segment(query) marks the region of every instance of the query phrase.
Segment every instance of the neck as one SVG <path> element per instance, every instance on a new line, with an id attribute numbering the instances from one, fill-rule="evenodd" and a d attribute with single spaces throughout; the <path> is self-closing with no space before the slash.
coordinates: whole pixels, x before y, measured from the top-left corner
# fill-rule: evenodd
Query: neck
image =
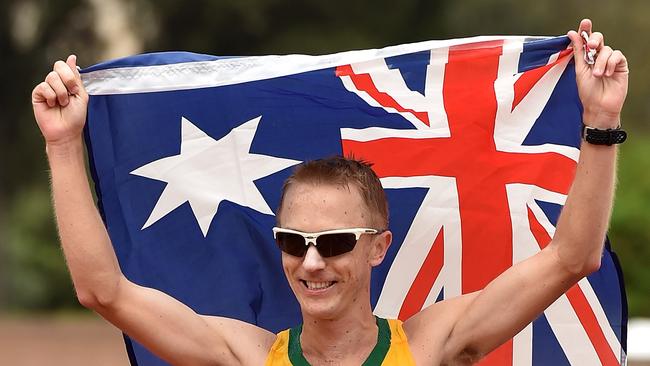
<path id="1" fill-rule="evenodd" d="M 301 343 L 303 354 L 313 365 L 335 363 L 342 364 L 361 364 L 371 352 L 377 342 L 378 329 L 375 318 L 369 307 L 362 314 L 356 313 L 349 313 L 335 319 L 319 319 L 303 313 L 303 330 L 301 336 Z"/>

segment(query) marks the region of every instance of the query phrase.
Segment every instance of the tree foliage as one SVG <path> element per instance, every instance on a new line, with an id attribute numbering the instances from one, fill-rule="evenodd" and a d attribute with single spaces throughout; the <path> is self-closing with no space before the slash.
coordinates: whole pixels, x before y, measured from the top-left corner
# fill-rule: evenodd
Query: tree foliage
<path id="1" fill-rule="evenodd" d="M 430 39 L 451 38 L 483 34 L 513 34 L 556 35 L 576 26 L 581 17 L 591 17 L 610 43 L 624 50 L 630 61 L 632 72 L 630 92 L 624 114 L 624 123 L 631 131 L 631 140 L 622 147 L 619 189 L 610 234 L 615 250 L 620 254 L 627 284 L 631 314 L 650 316 L 650 267 L 646 264 L 650 256 L 650 211 L 644 206 L 650 199 L 650 137 L 647 124 L 650 108 L 644 97 L 650 94 L 650 63 L 646 62 L 650 49 L 639 44 L 647 30 L 646 14 L 650 14 L 650 3 L 644 0 L 612 1 L 597 0 L 587 3 L 559 1 L 485 0 L 403 0 L 399 2 L 380 0 L 370 2 L 363 0 L 299 1 L 257 0 L 180 2 L 172 0 L 104 0 L 124 10 L 129 29 L 141 43 L 143 52 L 182 50 L 220 55 L 247 55 L 297 53 L 320 54 L 355 49 L 371 48 Z M 32 116 L 29 101 L 31 90 L 49 71 L 54 60 L 75 51 L 83 65 L 95 64 L 105 55 L 111 38 L 98 25 L 110 20 L 114 14 L 103 14 L 98 0 L 3 0 L 0 4 L 0 82 L 4 85 L 0 105 L 3 115 L 0 127 L 0 306 L 39 310 L 75 306 L 72 289 L 58 245 L 48 195 L 48 177 L 42 142 Z"/>

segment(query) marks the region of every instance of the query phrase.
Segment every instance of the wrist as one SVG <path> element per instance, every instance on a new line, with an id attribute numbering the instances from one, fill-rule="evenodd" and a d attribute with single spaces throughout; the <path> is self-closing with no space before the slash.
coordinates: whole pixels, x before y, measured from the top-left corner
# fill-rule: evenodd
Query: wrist
<path id="1" fill-rule="evenodd" d="M 591 112 L 586 110 L 583 114 L 583 122 L 585 126 L 601 129 L 612 129 L 620 127 L 620 113 L 596 112 Z"/>
<path id="2" fill-rule="evenodd" d="M 59 158 L 68 159 L 75 156 L 83 156 L 83 140 L 81 135 L 76 137 L 57 141 L 46 141 L 46 154 L 50 160 Z"/>

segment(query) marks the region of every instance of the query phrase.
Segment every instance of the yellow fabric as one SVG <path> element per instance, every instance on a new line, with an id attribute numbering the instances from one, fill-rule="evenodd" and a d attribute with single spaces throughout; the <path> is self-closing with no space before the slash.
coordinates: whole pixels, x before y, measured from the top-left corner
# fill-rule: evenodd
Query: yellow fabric
<path id="1" fill-rule="evenodd" d="M 292 366 L 288 356 L 289 330 L 287 329 L 277 334 L 276 340 L 272 346 L 265 363 L 265 366 Z"/>
<path id="2" fill-rule="evenodd" d="M 411 354 L 407 338 L 402 326 L 402 321 L 390 319 L 388 321 L 391 333 L 391 342 L 389 350 L 380 366 L 416 366 Z M 278 334 L 265 363 L 265 366 L 292 366 L 288 356 L 289 334 L 289 330 L 284 330 Z"/>
<path id="3" fill-rule="evenodd" d="M 408 343 L 407 337 L 403 329 L 401 320 L 388 319 L 391 331 L 391 345 L 385 358 L 381 365 L 384 366 L 393 366 L 397 365 L 402 366 L 415 366 L 415 364 Z"/>

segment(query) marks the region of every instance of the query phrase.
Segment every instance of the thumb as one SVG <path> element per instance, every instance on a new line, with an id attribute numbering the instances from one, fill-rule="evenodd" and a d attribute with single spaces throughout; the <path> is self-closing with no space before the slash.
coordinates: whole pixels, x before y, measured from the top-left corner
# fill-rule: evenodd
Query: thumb
<path id="1" fill-rule="evenodd" d="M 84 87 L 83 84 L 77 63 L 77 56 L 73 54 L 70 54 L 66 60 L 66 64 L 69 66 L 72 71 L 75 78 L 75 83 L 77 86 L 77 90 L 79 94 L 85 95 L 86 92 Z"/>
<path id="2" fill-rule="evenodd" d="M 582 70 L 588 67 L 588 66 L 585 60 L 584 49 L 584 41 L 582 37 L 575 31 L 572 30 L 567 33 L 568 38 L 571 40 L 571 45 L 573 49 L 575 66 L 577 70 Z"/>
<path id="3" fill-rule="evenodd" d="M 70 55 L 69 55 L 66 61 L 66 63 L 76 75 L 78 75 L 77 62 L 77 56 L 73 54 L 72 54 Z"/>

